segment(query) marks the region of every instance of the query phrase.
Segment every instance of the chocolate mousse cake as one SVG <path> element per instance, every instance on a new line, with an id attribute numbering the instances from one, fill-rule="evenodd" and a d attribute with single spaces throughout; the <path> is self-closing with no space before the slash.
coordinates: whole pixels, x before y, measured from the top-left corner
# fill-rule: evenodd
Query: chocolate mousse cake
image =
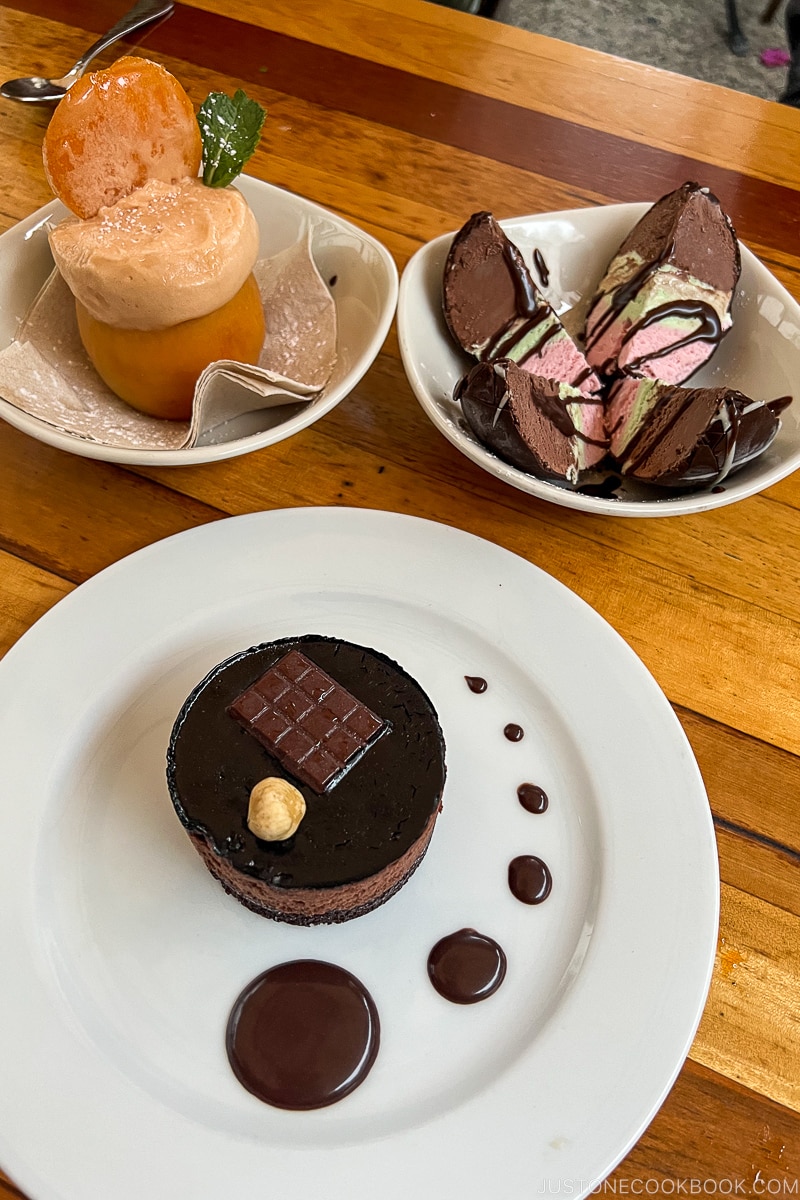
<path id="1" fill-rule="evenodd" d="M 586 396 L 575 388 L 530 374 L 508 359 L 491 363 L 478 363 L 458 384 L 454 397 L 460 402 L 466 418 L 477 437 L 507 462 L 539 477 L 577 484 L 581 472 L 597 465 L 605 456 L 608 446 L 604 428 L 603 402 Z"/>
<path id="2" fill-rule="evenodd" d="M 771 402 L 755 401 L 730 388 L 682 388 L 654 380 L 624 379 L 612 387 L 607 414 L 612 455 L 617 459 L 623 474 L 640 481 L 672 488 L 686 488 L 718 483 L 730 473 L 763 452 L 773 440 L 780 427 L 779 413 L 790 401 L 788 397 Z"/>
<path id="3" fill-rule="evenodd" d="M 443 311 L 450 333 L 463 350 L 482 361 L 510 359 L 535 375 L 571 384 L 590 395 L 599 389 L 599 381 L 586 359 L 536 286 L 519 250 L 509 239 L 490 212 L 481 212 L 473 215 L 453 239 L 446 261 L 443 278 Z"/>
<path id="4" fill-rule="evenodd" d="M 590 305 L 584 335 L 586 355 L 593 368 L 603 376 L 626 374 L 656 378 L 675 385 L 684 381 L 708 359 L 732 324 L 731 304 L 741 271 L 740 252 L 734 228 L 714 194 L 689 181 L 654 204 L 626 237 L 611 262 Z"/>
<path id="5" fill-rule="evenodd" d="M 230 894 L 256 913 L 289 923 L 306 925 L 346 921 L 370 911 L 396 894 L 418 866 L 428 846 L 439 813 L 446 772 L 444 740 L 435 709 L 421 687 L 398 664 L 376 650 L 324 636 L 306 635 L 263 644 L 243 651 L 216 666 L 189 695 L 175 722 L 167 754 L 167 780 L 175 810 L 207 868 Z M 289 808 L 294 820 L 282 825 Z"/>

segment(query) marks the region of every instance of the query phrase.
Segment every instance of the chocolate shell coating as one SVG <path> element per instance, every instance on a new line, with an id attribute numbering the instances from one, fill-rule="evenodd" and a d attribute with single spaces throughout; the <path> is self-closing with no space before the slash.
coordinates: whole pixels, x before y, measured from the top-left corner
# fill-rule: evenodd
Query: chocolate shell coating
<path id="1" fill-rule="evenodd" d="M 455 394 L 475 435 L 507 462 L 537 477 L 575 483 L 590 451 L 598 461 L 606 449 L 581 437 L 562 397 L 563 385 L 530 374 L 510 361 L 502 360 L 494 363 L 479 363 L 458 383 Z M 590 404 L 573 389 L 569 389 L 573 405 Z"/>
<path id="2" fill-rule="evenodd" d="M 709 425 L 686 460 L 675 468 L 658 476 L 656 482 L 661 486 L 673 488 L 697 487 L 720 482 L 725 477 L 760 455 L 769 447 L 780 429 L 780 420 L 769 402 L 761 403 L 752 401 L 740 393 L 731 391 L 718 416 Z"/>
<path id="3" fill-rule="evenodd" d="M 383 902 L 411 873 L 426 849 L 439 809 L 445 777 L 444 741 L 434 707 L 420 687 L 402 668 L 380 652 L 329 637 L 306 635 L 251 647 L 216 666 L 190 694 L 176 720 L 167 755 L 167 780 L 175 810 L 210 870 L 237 899 L 265 915 L 307 923 L 348 918 Z M 290 778 L 306 798 L 306 814 L 294 837 L 282 842 L 265 843 L 251 834 L 246 821 L 250 790 L 260 779 L 273 775 L 288 777 L 285 768 L 227 712 L 230 703 L 292 649 L 299 649 L 392 727 L 326 794 L 320 795 L 307 785 Z M 288 916 L 280 912 L 282 895 L 286 897 Z"/>

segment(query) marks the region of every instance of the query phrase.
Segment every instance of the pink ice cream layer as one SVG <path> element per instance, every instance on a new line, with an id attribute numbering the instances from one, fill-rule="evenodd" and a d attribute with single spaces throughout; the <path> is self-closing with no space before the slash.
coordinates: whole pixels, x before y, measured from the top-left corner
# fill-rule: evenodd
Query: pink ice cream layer
<path id="1" fill-rule="evenodd" d="M 545 342 L 540 351 L 536 351 L 519 364 L 527 372 L 555 382 L 567 383 L 577 388 L 583 395 L 590 396 L 598 392 L 601 386 L 598 376 L 592 370 L 589 363 L 564 329 Z"/>
<path id="2" fill-rule="evenodd" d="M 578 454 L 580 469 L 588 469 L 598 464 L 607 452 L 608 442 L 605 423 L 605 411 L 603 402 L 595 400 L 587 402 L 575 401 L 568 401 L 567 410 L 575 427 L 583 437 L 576 436 L 574 439 Z M 584 438 L 592 440 L 586 442 Z M 593 444 L 599 441 L 600 445 Z"/>
<path id="3" fill-rule="evenodd" d="M 673 318 L 670 322 L 658 321 L 639 330 L 629 340 L 624 341 L 634 322 L 624 316 L 626 310 L 612 322 L 597 341 L 592 341 L 593 331 L 599 323 L 604 323 L 610 302 L 606 301 L 596 305 L 587 328 L 587 359 L 596 370 L 623 371 L 673 384 L 682 384 L 716 351 L 718 341 L 693 341 L 667 354 L 660 353 L 667 347 L 683 340 L 698 327 L 698 321 L 692 317 L 684 320 Z M 723 333 L 731 325 L 729 318 L 722 322 Z"/>
<path id="4" fill-rule="evenodd" d="M 711 355 L 717 347 L 717 342 L 697 341 L 681 347 L 671 353 L 663 354 L 665 348 L 683 339 L 690 330 L 690 323 L 686 322 L 683 328 L 656 323 L 641 330 L 623 345 L 617 360 L 619 369 L 624 370 L 630 369 L 641 375 L 673 384 L 678 384 L 689 378 Z"/>

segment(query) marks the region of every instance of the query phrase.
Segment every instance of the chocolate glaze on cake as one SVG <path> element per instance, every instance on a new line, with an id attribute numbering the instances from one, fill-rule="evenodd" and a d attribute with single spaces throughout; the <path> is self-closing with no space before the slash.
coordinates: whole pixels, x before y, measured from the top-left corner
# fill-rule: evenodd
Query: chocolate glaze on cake
<path id="1" fill-rule="evenodd" d="M 366 913 L 392 896 L 408 879 L 426 851 L 439 810 L 445 775 L 444 742 L 434 707 L 420 687 L 401 667 L 380 652 L 332 638 L 308 635 L 252 647 L 216 666 L 188 697 L 175 723 L 168 752 L 167 779 L 177 813 L 209 870 L 235 898 L 260 914 L 297 924 L 338 922 Z M 291 651 L 298 650 L 390 727 L 323 796 L 295 777 L 228 712 L 229 706 Z M 255 837 L 247 826 L 248 798 L 255 783 L 268 776 L 288 777 L 306 797 L 306 814 L 297 832 L 286 841 L 267 843 Z"/>

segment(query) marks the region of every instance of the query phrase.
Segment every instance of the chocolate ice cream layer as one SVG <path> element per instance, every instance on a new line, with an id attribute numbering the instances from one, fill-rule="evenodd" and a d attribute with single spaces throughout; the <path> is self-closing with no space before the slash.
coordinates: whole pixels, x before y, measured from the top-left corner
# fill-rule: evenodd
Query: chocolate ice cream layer
<path id="1" fill-rule="evenodd" d="M 490 213 L 482 212 L 473 215 L 454 238 L 446 261 L 443 278 L 443 312 L 452 336 L 464 350 L 480 360 L 511 359 L 532 373 L 574 385 L 588 395 L 599 389 L 599 380 L 553 310 L 538 290 L 518 248 L 511 242 Z"/>
<path id="2" fill-rule="evenodd" d="M 261 645 L 242 652 L 215 667 L 188 697 L 175 723 L 168 753 L 167 778 L 175 810 L 209 869 L 227 891 L 255 911 L 277 919 L 305 924 L 345 920 L 374 908 L 394 894 L 414 870 L 426 849 L 439 811 L 445 776 L 444 742 L 435 710 L 422 689 L 402 668 L 380 652 L 327 637 L 308 635 Z M 228 711 L 232 704 L 293 651 L 299 651 L 387 726 L 385 731 L 323 795 L 288 771 L 286 755 L 281 762 Z M 267 842 L 256 837 L 247 825 L 249 795 L 255 784 L 270 775 L 289 779 L 303 794 L 307 810 L 295 834 L 285 841 Z"/>
<path id="3" fill-rule="evenodd" d="M 507 360 L 492 363 L 478 363 L 459 383 L 456 392 L 468 422 L 478 438 L 506 461 L 522 470 L 542 478 L 577 483 L 581 471 L 594 466 L 604 457 L 608 444 L 604 432 L 602 402 L 585 397 L 574 388 L 535 376 Z"/>
<path id="4" fill-rule="evenodd" d="M 683 389 L 653 380 L 622 380 L 612 389 L 607 414 L 611 439 L 611 453 L 619 460 L 623 474 L 643 481 L 673 488 L 692 487 L 720 482 L 724 477 L 764 451 L 775 437 L 780 426 L 778 414 L 786 401 L 765 402 L 755 401 L 732 389 Z"/>
<path id="5" fill-rule="evenodd" d="M 690 376 L 712 354 L 732 323 L 731 303 L 741 270 L 740 252 L 734 229 L 716 197 L 695 183 L 688 183 L 659 200 L 636 225 L 615 254 L 589 308 L 584 335 L 587 358 L 595 369 L 605 376 L 621 373 L 658 378 L 676 385 Z"/>

